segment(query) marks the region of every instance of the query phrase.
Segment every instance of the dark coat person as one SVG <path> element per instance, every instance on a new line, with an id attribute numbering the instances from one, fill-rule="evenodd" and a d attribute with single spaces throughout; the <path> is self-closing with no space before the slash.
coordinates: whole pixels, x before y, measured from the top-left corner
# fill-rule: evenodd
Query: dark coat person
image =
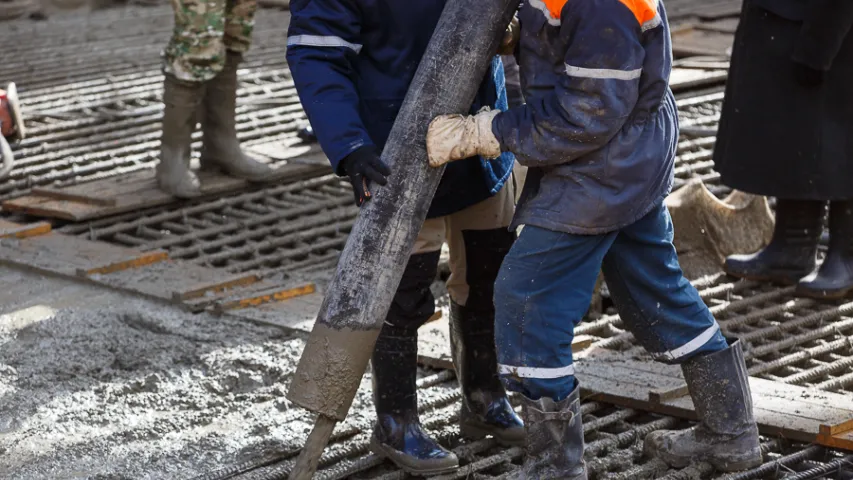
<path id="1" fill-rule="evenodd" d="M 777 197 L 777 218 L 773 240 L 763 251 L 749 255 L 737 255 L 727 259 L 726 272 L 738 277 L 797 285 L 801 294 L 818 298 L 841 297 L 853 291 L 853 34 L 853 2 L 846 0 L 746 0 L 736 35 L 729 78 L 714 158 L 724 184 L 751 193 Z M 823 227 L 823 218 L 827 202 L 831 203 L 829 225 L 832 239 L 829 255 L 819 272 L 815 272 L 817 244 Z"/>

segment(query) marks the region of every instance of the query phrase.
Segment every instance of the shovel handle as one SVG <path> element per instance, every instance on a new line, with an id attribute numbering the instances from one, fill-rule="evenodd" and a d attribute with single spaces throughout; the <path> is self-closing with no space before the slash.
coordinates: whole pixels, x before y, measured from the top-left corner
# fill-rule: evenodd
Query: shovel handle
<path id="1" fill-rule="evenodd" d="M 306 441 L 304 446 L 299 455 L 289 476 L 289 480 L 310 480 L 316 471 L 321 456 L 330 439 L 337 421 L 324 415 L 318 415 L 313 429 Z"/>

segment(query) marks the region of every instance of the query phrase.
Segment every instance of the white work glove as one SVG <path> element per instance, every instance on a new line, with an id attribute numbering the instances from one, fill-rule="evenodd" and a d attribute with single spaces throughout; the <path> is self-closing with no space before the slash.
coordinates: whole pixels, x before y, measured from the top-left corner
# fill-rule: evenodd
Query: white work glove
<path id="1" fill-rule="evenodd" d="M 427 134 L 426 143 L 430 167 L 439 167 L 447 163 L 479 155 L 488 159 L 497 158 L 501 153 L 500 144 L 492 132 L 492 121 L 502 111 L 485 108 L 475 115 L 442 115 L 437 117 L 430 123 Z"/>
<path id="2" fill-rule="evenodd" d="M 514 16 L 511 22 L 506 29 L 505 33 L 498 51 L 498 55 L 510 55 L 514 54 L 515 48 L 520 39 L 520 24 L 518 18 Z"/>

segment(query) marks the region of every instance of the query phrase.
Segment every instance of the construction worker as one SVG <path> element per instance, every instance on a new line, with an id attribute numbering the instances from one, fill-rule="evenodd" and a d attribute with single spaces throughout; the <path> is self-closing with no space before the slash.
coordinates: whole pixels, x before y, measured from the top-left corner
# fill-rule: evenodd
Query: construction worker
<path id="1" fill-rule="evenodd" d="M 416 387 L 417 331 L 435 312 L 435 302 L 430 288 L 436 278 L 442 243 L 449 244 L 451 275 L 447 283 L 451 299 L 450 313 L 452 353 L 463 395 L 460 424 L 462 434 L 477 439 L 489 434 L 505 445 L 518 445 L 524 442 L 524 428 L 507 399 L 503 385 L 497 375 L 497 362 L 495 354 L 493 288 L 499 268 L 515 237 L 508 229 L 515 208 L 510 178 L 515 159 L 507 153 L 488 160 L 473 156 L 448 167 L 442 178 L 389 311 L 372 357 L 374 402 L 378 418 L 370 445 L 373 452 L 389 459 L 408 473 L 425 475 L 451 471 L 459 467 L 459 459 L 429 436 L 419 422 Z M 444 7 L 444 0 L 410 0 L 403 2 L 368 0 L 293 0 L 291 10 L 287 58 L 301 100 L 314 133 L 337 174 L 349 177 L 358 206 L 371 198 L 371 186 L 386 184 L 386 176 L 394 174 L 379 157 Z M 503 67 L 496 56 L 475 100 L 474 110 L 483 106 L 506 108 Z"/>
<path id="2" fill-rule="evenodd" d="M 754 254 L 732 256 L 727 259 L 725 269 L 732 276 L 795 285 L 798 294 L 815 298 L 842 298 L 853 293 L 853 147 L 850 141 L 853 123 L 853 3 L 848 0 L 752 0 L 744 5 L 735 39 L 730 71 L 714 155 L 715 166 L 724 184 L 747 192 L 777 197 L 775 234 L 767 247 Z M 820 269 L 816 271 L 816 256 L 827 203 L 829 207 L 830 242 L 828 254 Z"/>
<path id="3" fill-rule="evenodd" d="M 237 136 L 235 115 L 238 66 L 250 45 L 257 0 L 203 0 L 199 1 L 177 0 L 172 3 L 174 8 L 175 27 L 171 39 L 162 54 L 165 79 L 163 96 L 164 108 L 160 160 L 155 174 L 159 187 L 164 191 L 178 198 L 192 198 L 201 195 L 199 178 L 190 170 L 191 148 L 191 135 L 195 129 L 199 108 L 203 110 L 201 119 L 203 139 L 200 161 L 202 168 L 219 169 L 232 176 L 252 181 L 266 181 L 272 172 L 270 167 L 242 153 Z"/>
<path id="4" fill-rule="evenodd" d="M 653 433 L 645 440 L 646 451 L 679 468 L 701 459 L 726 472 L 753 467 L 762 462 L 745 364 L 739 342 L 729 345 L 695 288 L 684 278 L 674 249 L 672 223 L 663 201 L 671 189 L 678 133 L 676 103 L 668 85 L 672 59 L 670 33 L 663 4 L 652 0 L 562 0 L 545 2 L 525 2 L 520 11 L 521 34 L 519 62 L 526 105 L 501 112 L 438 116 L 430 125 L 426 142 L 431 165 L 436 167 L 474 153 L 490 159 L 509 151 L 530 170 L 512 226 L 525 226 L 504 262 L 495 288 L 496 330 L 500 373 L 509 390 L 521 393 L 528 443 L 520 478 L 586 479 L 578 383 L 572 361 L 573 331 L 589 306 L 597 276 L 601 269 L 623 322 L 641 344 L 659 361 L 681 364 L 700 422 L 692 430 Z"/>

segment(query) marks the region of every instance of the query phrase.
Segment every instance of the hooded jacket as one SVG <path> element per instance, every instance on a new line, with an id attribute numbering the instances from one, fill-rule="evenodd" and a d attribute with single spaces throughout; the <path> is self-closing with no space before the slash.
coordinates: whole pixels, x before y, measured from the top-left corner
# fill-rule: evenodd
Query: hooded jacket
<path id="1" fill-rule="evenodd" d="M 577 234 L 601 234 L 617 230 L 640 219 L 663 201 L 671 189 L 678 134 L 678 121 L 674 97 L 668 85 L 672 61 L 669 27 L 663 3 L 651 0 L 527 0 L 519 12 L 521 35 L 518 55 L 525 105 L 497 115 L 492 129 L 504 151 L 513 152 L 520 164 L 530 167 L 514 223 Z"/>

